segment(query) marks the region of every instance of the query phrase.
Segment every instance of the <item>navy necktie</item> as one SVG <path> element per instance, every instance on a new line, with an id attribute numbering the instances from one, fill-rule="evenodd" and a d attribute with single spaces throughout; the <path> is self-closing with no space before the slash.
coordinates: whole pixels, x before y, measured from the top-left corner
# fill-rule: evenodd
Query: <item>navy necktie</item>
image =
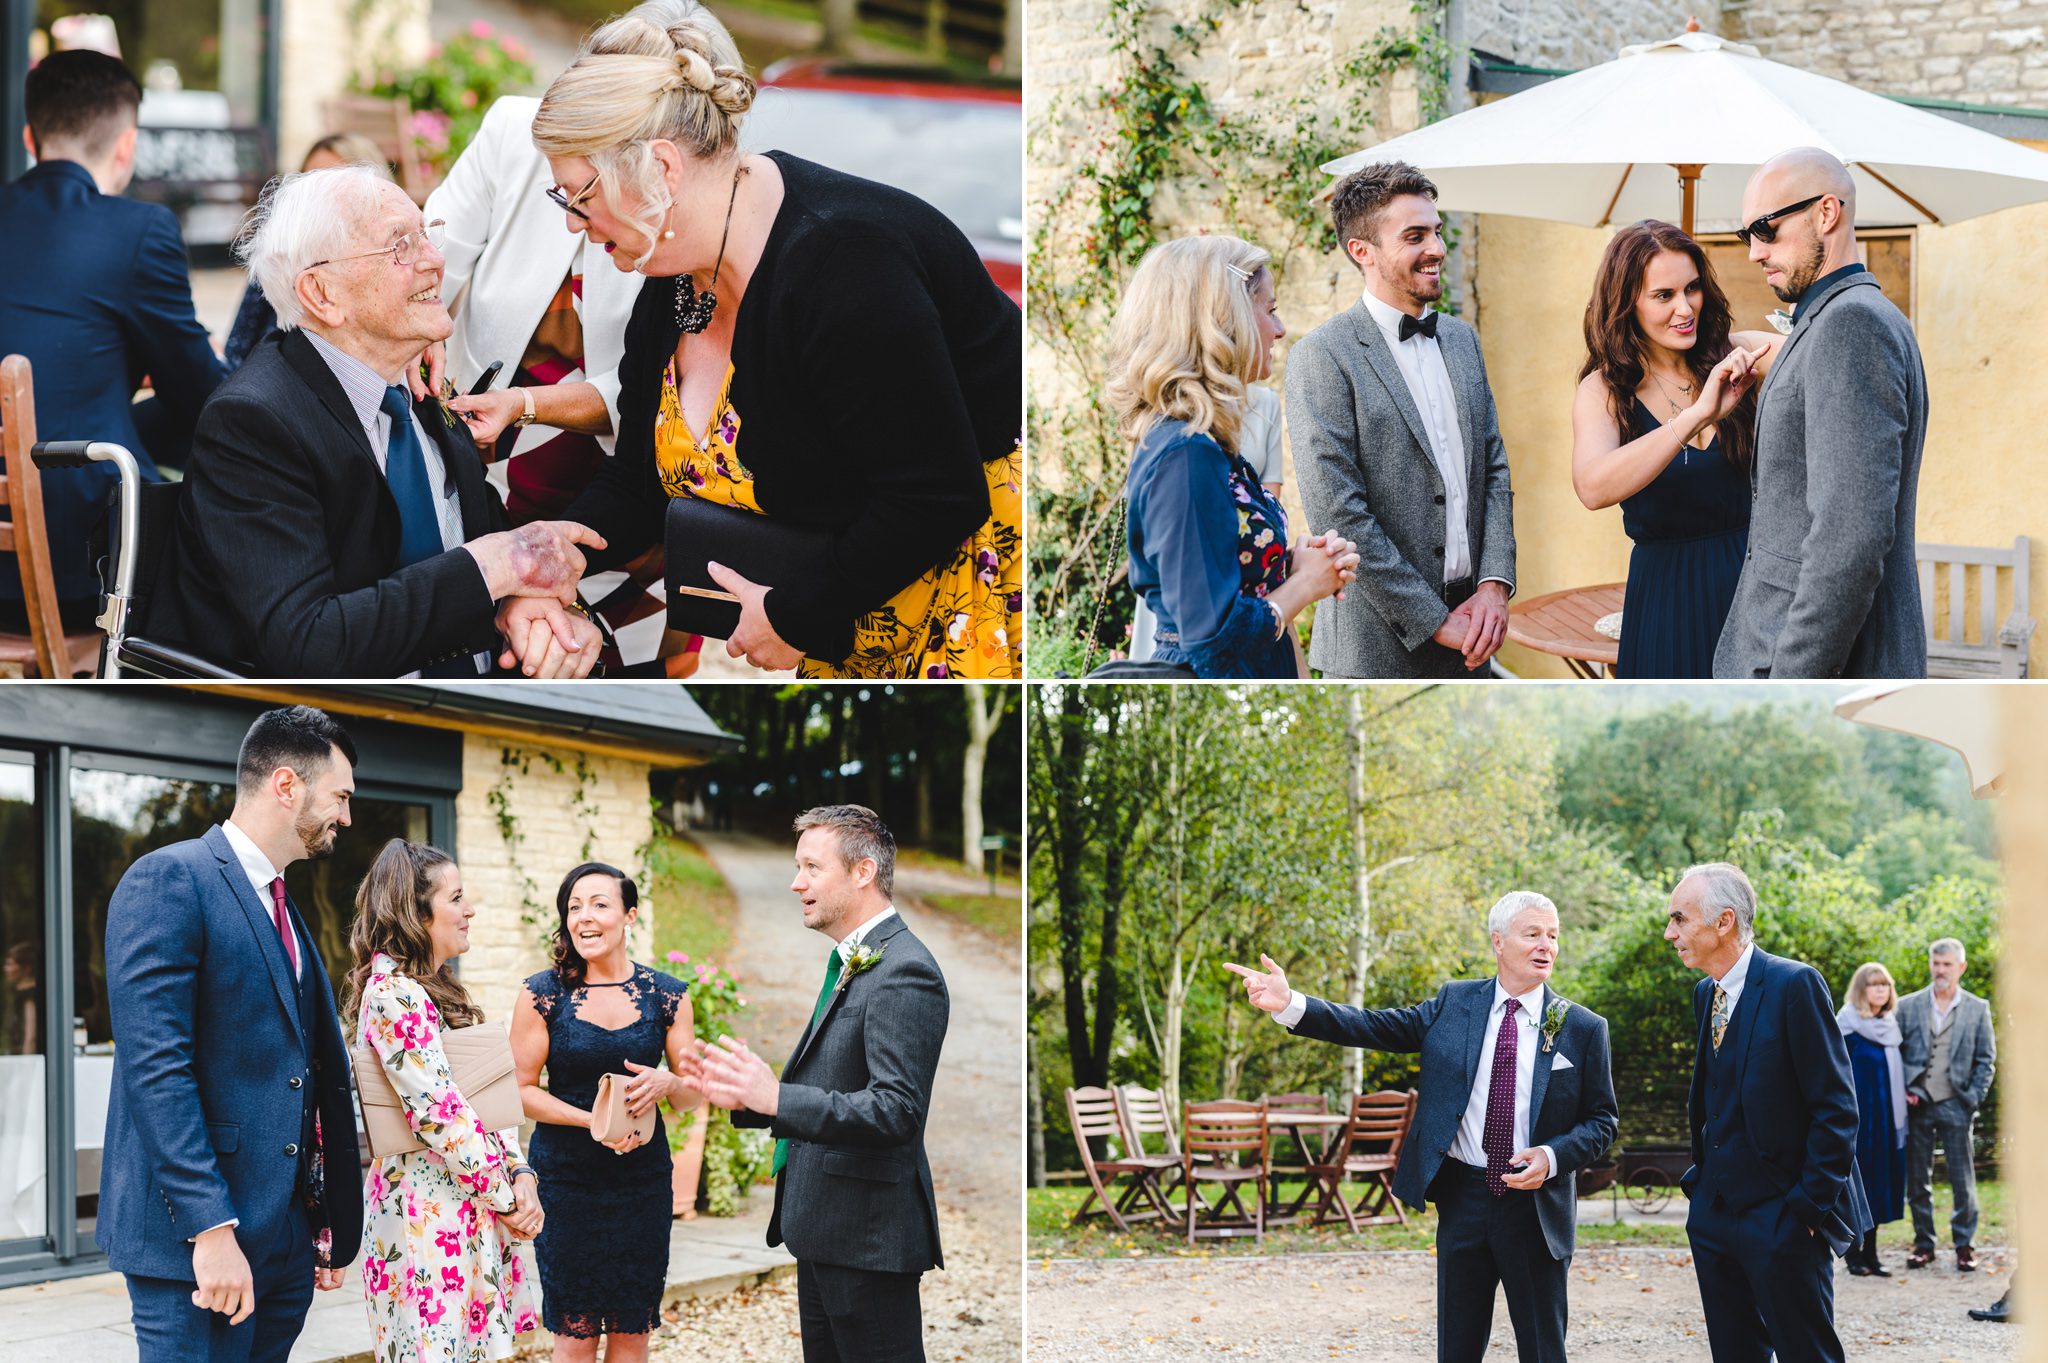
<path id="1" fill-rule="evenodd" d="M 437 490 L 430 486 L 425 459 L 413 425 L 410 394 L 403 385 L 387 387 L 380 409 L 392 419 L 385 470 L 387 481 L 401 517 L 400 567 L 406 567 L 444 551 L 436 505 Z"/>

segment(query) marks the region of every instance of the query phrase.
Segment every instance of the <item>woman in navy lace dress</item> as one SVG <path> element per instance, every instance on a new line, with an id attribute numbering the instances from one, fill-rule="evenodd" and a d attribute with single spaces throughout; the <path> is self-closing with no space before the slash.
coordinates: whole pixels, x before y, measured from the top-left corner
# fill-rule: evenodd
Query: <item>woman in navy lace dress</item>
<path id="1" fill-rule="evenodd" d="M 1107 396 L 1124 435 L 1136 443 L 1129 475 L 1128 535 L 1131 584 L 1157 619 L 1153 660 L 1201 677 L 1292 678 L 1304 675 L 1292 626 L 1302 610 L 1354 579 L 1358 556 L 1352 543 L 1335 536 L 1313 536 L 1290 551 L 1285 511 L 1238 451 L 1238 437 L 1248 411 L 1247 386 L 1270 376 L 1272 344 L 1286 332 L 1277 315 L 1267 253 L 1232 236 L 1210 235 L 1172 241 L 1150 251 L 1135 271 L 1113 326 Z"/>
<path id="2" fill-rule="evenodd" d="M 651 1139 L 641 1142 L 631 1133 L 602 1145 L 591 1137 L 591 1109 L 603 1074 L 628 1075 L 628 1107 L 638 1116 L 665 1098 L 679 1111 L 695 1106 L 700 1096 L 678 1077 L 693 1049 L 692 1012 L 683 981 L 629 960 L 626 934 L 637 917 L 637 888 L 623 872 L 603 863 L 586 863 L 569 872 L 558 892 L 553 967 L 527 979 L 512 1021 L 512 1040 L 526 1114 L 537 1123 L 528 1151 L 547 1221 L 534 1246 L 543 1290 L 542 1321 L 555 1335 L 555 1363 L 595 1361 L 600 1338 L 609 1337 L 605 1358 L 616 1363 L 647 1359 L 648 1335 L 659 1322 L 669 1248 L 671 1157 L 659 1116 Z"/>
<path id="3" fill-rule="evenodd" d="M 1698 243 L 1672 224 L 1648 220 L 1621 229 L 1609 242 L 1583 322 L 1588 351 L 1574 405 L 1573 487 L 1589 510 L 1620 504 L 1631 551 L 1616 676 L 1629 678 L 1710 678 L 1716 644 L 1729 611 L 1747 548 L 1756 397 L 1781 338 L 1769 333 L 1731 332 L 1731 310 Z"/>

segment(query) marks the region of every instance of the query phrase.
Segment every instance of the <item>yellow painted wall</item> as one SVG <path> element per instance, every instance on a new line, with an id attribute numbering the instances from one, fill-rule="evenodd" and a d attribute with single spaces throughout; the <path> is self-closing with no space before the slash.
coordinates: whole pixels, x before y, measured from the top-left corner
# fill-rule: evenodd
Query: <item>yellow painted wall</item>
<path id="1" fill-rule="evenodd" d="M 2023 533 L 2032 539 L 2031 615 L 2048 616 L 2048 424 L 2037 397 L 2048 368 L 2048 258 L 2039 247 L 2048 237 L 2048 205 L 2014 209 L 1956 225 L 1920 229 L 1915 247 L 1915 325 L 1929 382 L 1929 428 L 1920 481 L 1917 538 L 1922 543 L 2005 547 Z M 1579 504 L 1570 487 L 1570 402 L 1583 350 L 1580 319 L 1607 232 L 1490 215 L 1479 218 L 1476 254 L 1477 319 L 1515 484 L 1519 598 L 1625 578 L 1628 554 L 1617 508 L 1590 513 Z M 1519 676 L 1567 676 L 1556 660 L 1509 644 L 1501 653 L 1501 663 Z M 2031 645 L 2030 674 L 2048 677 L 2048 625 Z M 1998 619 L 2010 611 L 2010 582 L 1999 585 Z M 1967 602 L 1974 641 L 1978 589 L 1973 579 Z M 1937 593 L 1936 614 L 1946 619 L 1946 588 Z"/>

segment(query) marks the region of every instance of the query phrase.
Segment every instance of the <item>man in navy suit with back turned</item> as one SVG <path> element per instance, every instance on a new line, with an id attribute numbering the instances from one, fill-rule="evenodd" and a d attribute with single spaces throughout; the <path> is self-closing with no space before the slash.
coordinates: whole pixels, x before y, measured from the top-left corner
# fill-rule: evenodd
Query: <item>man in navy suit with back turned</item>
<path id="1" fill-rule="evenodd" d="M 1519 890 L 1502 897 L 1489 912 L 1488 928 L 1498 974 L 1491 980 L 1449 982 L 1421 1005 L 1385 1010 L 1356 1008 L 1299 994 L 1271 958 L 1261 956 L 1264 972 L 1233 964 L 1225 967 L 1244 978 L 1249 999 L 1299 1036 L 1391 1052 L 1421 1052 L 1418 1105 L 1397 1166 L 1393 1192 L 1412 1207 L 1437 1203 L 1437 1356 L 1441 1363 L 1478 1363 L 1488 1348 L 1496 1287 L 1504 1289 L 1522 1363 L 1565 1363 L 1567 1272 L 1575 1246 L 1576 1172 L 1598 1158 L 1614 1139 L 1618 1127 L 1606 1021 L 1560 997 L 1547 986 L 1558 948 L 1559 922 L 1555 906 L 1544 895 Z"/>
<path id="2" fill-rule="evenodd" d="M 1855 1161 L 1858 1110 L 1848 1056 L 1826 984 L 1811 966 L 1763 952 L 1753 945 L 1756 893 L 1743 871 L 1725 862 L 1688 869 L 1671 895 L 1665 934 L 1687 966 L 1705 973 L 1693 994 L 1697 1041 L 1689 1105 L 1693 1164 L 1680 1180 L 1689 1200 L 1687 1226 L 1714 1363 L 1819 1360 L 1842 1363 L 1844 1352 L 1833 1322 L 1833 1259 L 1855 1245 L 1874 1223 Z"/>
<path id="3" fill-rule="evenodd" d="M 248 731 L 239 755 L 236 803 L 228 821 L 202 836 L 150 852 L 126 871 L 108 906 L 106 961 L 116 1058 L 96 1239 L 127 1282 L 140 1363 L 284 1363 L 303 1327 L 314 1289 L 333 1290 L 359 1249 L 363 1209 L 348 1060 L 329 979 L 285 889 L 281 871 L 293 861 L 328 856 L 349 817 L 355 749 L 345 730 L 320 710 L 302 706 L 265 712 Z"/>
<path id="4" fill-rule="evenodd" d="M 39 164 L 0 191 L 0 354 L 22 354 L 31 364 L 38 440 L 109 440 L 134 453 L 146 479 L 157 479 L 157 462 L 181 463 L 203 404 L 228 372 L 195 316 L 184 248 L 176 219 L 167 208 L 121 198 L 133 172 L 141 87 L 121 62 L 100 52 L 54 52 L 30 72 L 25 83 L 26 142 Z M 43 472 L 43 493 L 55 584 L 66 629 L 91 629 L 100 587 L 89 556 L 88 542 L 117 480 L 109 465 Z M 0 629 L 27 629 L 17 563 L 0 555 Z M 157 395 L 136 409 L 130 403 L 145 374 Z M 138 416 L 147 420 L 149 441 L 138 432 Z"/>

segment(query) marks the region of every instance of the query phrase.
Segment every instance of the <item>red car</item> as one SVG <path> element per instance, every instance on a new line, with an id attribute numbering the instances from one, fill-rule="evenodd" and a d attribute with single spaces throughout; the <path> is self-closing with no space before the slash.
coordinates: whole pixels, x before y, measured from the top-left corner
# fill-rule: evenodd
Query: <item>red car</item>
<path id="1" fill-rule="evenodd" d="M 743 141 L 748 150 L 779 149 L 832 168 L 908 191 L 943 211 L 975 245 L 994 280 L 1021 306 L 1023 298 L 1022 123 L 1020 84 L 1014 80 L 973 80 L 930 68 L 864 65 L 824 58 L 792 58 L 769 67 L 745 124 Z"/>

